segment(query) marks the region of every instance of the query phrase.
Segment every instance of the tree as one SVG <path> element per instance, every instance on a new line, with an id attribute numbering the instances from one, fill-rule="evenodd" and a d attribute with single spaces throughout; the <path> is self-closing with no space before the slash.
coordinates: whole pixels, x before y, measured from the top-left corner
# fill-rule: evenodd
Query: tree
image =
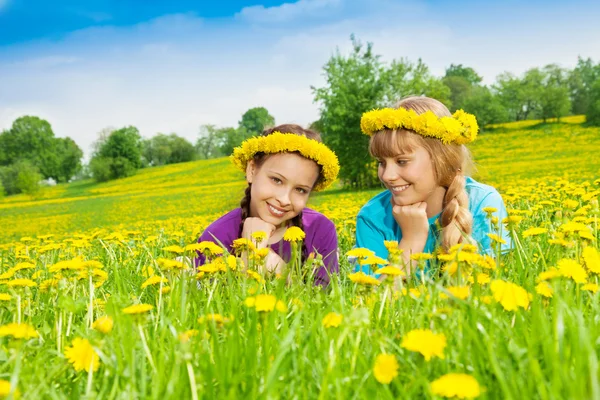
<path id="1" fill-rule="evenodd" d="M 83 152 L 72 139 L 67 137 L 68 138 L 57 138 L 56 145 L 56 150 L 59 161 L 56 177 L 52 177 L 58 182 L 67 182 L 79 172 L 82 168 L 81 159 L 83 156 Z"/>
<path id="2" fill-rule="evenodd" d="M 19 160 L 8 166 L 0 167 L 0 181 L 6 194 L 11 195 L 20 193 L 24 193 L 32 195 L 36 194 L 39 190 L 39 182 L 43 179 L 37 167 L 32 164 L 30 160 Z"/>
<path id="3" fill-rule="evenodd" d="M 38 168 L 44 178 L 56 177 L 57 175 L 59 160 L 56 153 L 56 141 L 50 124 L 46 121 L 34 116 L 23 116 L 14 121 L 10 130 L 4 131 L 0 137 L 0 146 L 3 150 L 1 164 L 6 165 L 12 164 L 19 160 L 29 160 L 31 164 Z"/>
<path id="4" fill-rule="evenodd" d="M 171 152 L 170 156 L 168 160 L 168 164 L 172 164 L 177 163 L 186 162 L 194 160 L 196 156 L 196 151 L 193 145 L 189 141 L 184 138 L 172 133 L 169 137 L 170 142 Z"/>
<path id="5" fill-rule="evenodd" d="M 542 71 L 543 75 L 542 87 L 540 99 L 540 108 L 541 116 L 545 123 L 548 118 L 555 118 L 559 119 L 569 113 L 571 108 L 571 102 L 569 96 L 569 90 L 567 81 L 568 77 L 567 72 L 555 64 L 551 64 L 544 67 Z"/>
<path id="6" fill-rule="evenodd" d="M 200 128 L 199 138 L 198 138 L 195 146 L 200 158 L 205 159 L 213 158 L 221 156 L 222 154 L 220 150 L 220 141 L 219 129 L 212 125 L 202 125 Z"/>
<path id="7" fill-rule="evenodd" d="M 130 126 L 113 131 L 105 138 L 99 138 L 102 142 L 93 146 L 97 149 L 90 162 L 90 168 L 96 180 L 101 181 L 134 175 L 136 169 L 142 167 L 142 142 L 137 128 Z"/>
<path id="8" fill-rule="evenodd" d="M 428 96 L 436 99 L 445 104 L 450 104 L 450 90 L 441 80 L 432 76 L 427 66 L 419 58 L 416 64 L 406 59 L 393 60 L 389 68 L 384 68 L 382 76 L 383 82 L 385 86 L 383 103 L 392 106 L 401 99 L 408 96 Z"/>
<path id="9" fill-rule="evenodd" d="M 479 85 L 482 81 L 482 77 L 478 75 L 474 69 L 469 67 L 465 67 L 461 64 L 456 65 L 452 64 L 445 70 L 445 78 L 452 77 L 459 77 L 465 80 L 470 85 Z"/>
<path id="10" fill-rule="evenodd" d="M 502 105 L 498 97 L 488 88 L 484 86 L 474 86 L 471 91 L 471 95 L 464 101 L 463 108 L 466 112 L 473 113 L 476 117 L 480 128 L 486 127 L 486 125 L 508 121 L 508 114 L 506 110 Z"/>
<path id="11" fill-rule="evenodd" d="M 362 113 L 377 107 L 393 106 L 398 100 L 409 95 L 428 95 L 447 103 L 450 93 L 449 89 L 438 79 L 431 75 L 426 65 L 419 59 L 416 64 L 404 59 L 393 61 L 389 67 L 383 66 L 379 56 L 374 54 L 371 43 L 363 44 L 352 36 L 352 51 L 348 56 L 341 55 L 338 49 L 323 67 L 326 82 L 325 86 L 320 88 L 312 87 L 315 102 L 319 103 L 320 113 L 318 125 L 324 134 L 323 139 L 338 155 L 341 167 L 339 176 L 344 185 L 359 188 L 375 186 L 379 183 L 373 161 L 366 150 L 368 146 L 368 137 L 360 132 L 360 120 Z"/>
<path id="12" fill-rule="evenodd" d="M 583 59 L 579 56 L 577 66 L 569 73 L 568 82 L 571 102 L 572 104 L 572 112 L 575 114 L 587 114 L 591 102 L 593 86 L 596 81 L 600 78 L 600 63 L 595 66 L 591 58 Z"/>
<path id="13" fill-rule="evenodd" d="M 227 156 L 233 153 L 234 148 L 240 146 L 243 141 L 248 137 L 247 133 L 242 129 L 237 129 L 230 127 L 226 127 L 224 128 L 219 128 L 216 133 L 217 137 L 217 143 L 219 143 L 219 153 Z"/>
<path id="14" fill-rule="evenodd" d="M 446 70 L 445 75 L 442 79 L 442 82 L 450 89 L 450 110 L 455 111 L 459 109 L 464 109 L 466 102 L 472 94 L 475 88 L 478 88 L 482 80 L 482 79 L 471 67 L 465 67 L 461 64 L 457 65 L 451 64 Z"/>
<path id="15" fill-rule="evenodd" d="M 255 136 L 261 133 L 267 127 L 274 126 L 275 122 L 274 117 L 270 115 L 267 109 L 263 107 L 256 107 L 250 109 L 243 114 L 241 119 L 239 122 L 239 126 L 238 128 L 244 131 L 246 137 L 250 137 Z"/>
<path id="16" fill-rule="evenodd" d="M 326 81 L 325 86 L 320 88 L 312 87 L 315 101 L 320 104 L 320 125 L 327 134 L 324 138 L 325 143 L 337 154 L 341 165 L 339 177 L 345 185 L 359 188 L 372 186 L 376 183 L 377 178 L 371 167 L 372 161 L 366 150 L 368 146 L 368 137 L 360 132 L 360 119 L 363 112 L 381 106 L 384 100 L 386 86 L 383 79 L 386 73 L 379 56 L 374 54 L 370 42 L 365 46 L 352 36 L 352 52 L 347 56 L 343 56 L 338 50 L 328 61 L 323 68 Z"/>
<path id="17" fill-rule="evenodd" d="M 541 100 L 544 76 L 542 72 L 537 67 L 529 70 L 524 74 L 523 78 L 519 78 L 510 73 L 504 73 L 498 76 L 496 84 L 493 87 L 496 91 L 502 104 L 506 109 L 511 120 L 525 120 L 540 113 L 541 105 Z"/>
<path id="18" fill-rule="evenodd" d="M 586 119 L 589 124 L 593 125 L 600 126 L 600 77 L 594 83 L 591 88 L 590 92 L 589 105 L 587 109 Z"/>

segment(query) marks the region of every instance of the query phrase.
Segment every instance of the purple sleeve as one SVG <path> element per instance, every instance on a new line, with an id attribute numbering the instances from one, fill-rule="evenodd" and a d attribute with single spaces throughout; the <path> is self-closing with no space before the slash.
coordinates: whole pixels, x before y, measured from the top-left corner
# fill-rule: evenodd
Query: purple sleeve
<path id="1" fill-rule="evenodd" d="M 309 253 L 314 251 L 321 255 L 322 254 L 324 266 L 319 268 L 316 272 L 315 277 L 315 283 L 326 287 L 330 281 L 330 275 L 339 272 L 338 251 L 338 243 L 337 234 L 334 223 L 325 217 L 323 217 L 313 238 L 312 243 L 306 243 L 307 250 Z"/>
<path id="2" fill-rule="evenodd" d="M 231 251 L 231 246 L 234 240 L 237 238 L 241 219 L 241 209 L 236 209 L 223 216 L 208 226 L 199 238 L 197 242 L 210 241 L 220 246 L 224 246 L 229 251 Z M 205 256 L 201 253 L 197 251 L 197 256 L 194 261 L 196 268 L 205 264 L 206 260 Z"/>

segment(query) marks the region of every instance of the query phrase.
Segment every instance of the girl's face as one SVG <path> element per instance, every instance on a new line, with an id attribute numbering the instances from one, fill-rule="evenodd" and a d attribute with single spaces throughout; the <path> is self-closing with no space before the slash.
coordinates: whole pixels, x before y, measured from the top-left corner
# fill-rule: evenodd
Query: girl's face
<path id="1" fill-rule="evenodd" d="M 381 181 L 392 194 L 394 204 L 402 206 L 423 202 L 431 203 L 432 197 L 437 197 L 441 187 L 436 182 L 432 160 L 427 151 L 422 146 L 417 146 L 415 150 L 411 152 L 398 155 L 395 157 L 386 157 L 378 159 L 378 176 Z"/>
<path id="2" fill-rule="evenodd" d="M 257 167 L 253 161 L 248 162 L 246 174 L 248 183 L 252 183 L 250 207 L 250 216 L 259 218 L 277 227 L 297 216 L 306 206 L 311 191 L 319 176 L 319 169 L 317 164 L 313 161 L 294 153 L 280 153 L 269 156 L 261 166 Z"/>

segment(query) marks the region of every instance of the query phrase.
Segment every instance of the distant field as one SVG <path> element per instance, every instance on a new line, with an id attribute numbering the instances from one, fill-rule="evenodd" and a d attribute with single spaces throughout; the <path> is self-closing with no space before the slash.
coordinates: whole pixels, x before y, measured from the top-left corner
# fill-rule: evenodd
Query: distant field
<path id="1" fill-rule="evenodd" d="M 237 205 L 245 187 L 243 174 L 235 169 L 226 158 L 193 162 L 141 170 L 133 177 L 100 184 L 89 181 L 66 184 L 44 189 L 37 200 L 23 195 L 8 197 L 0 201 L 0 243 L 38 234 L 55 233 L 84 232 L 99 228 L 113 229 L 130 228 L 159 229 L 166 225 L 184 226 L 192 224 L 198 232 L 212 219 Z M 564 178 L 576 181 L 598 178 L 600 169 L 600 128 L 583 127 L 581 117 L 568 117 L 557 123 L 543 124 L 539 121 L 526 121 L 493 126 L 492 130 L 483 133 L 471 147 L 478 168 L 474 178 L 498 187 L 501 191 L 518 183 L 526 184 L 530 179 L 546 178 L 550 180 Z M 310 205 L 337 219 L 353 218 L 362 204 L 379 191 L 345 192 L 335 189 L 313 195 Z"/>

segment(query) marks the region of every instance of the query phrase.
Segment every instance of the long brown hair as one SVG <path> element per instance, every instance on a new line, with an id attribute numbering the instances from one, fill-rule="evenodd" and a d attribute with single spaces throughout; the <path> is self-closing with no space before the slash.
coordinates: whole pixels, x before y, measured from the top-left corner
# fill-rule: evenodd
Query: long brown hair
<path id="1" fill-rule="evenodd" d="M 442 228 L 441 247 L 446 251 L 452 246 L 459 243 L 473 243 L 471 236 L 473 220 L 469 207 L 469 198 L 465 189 L 466 183 L 465 175 L 470 175 L 474 168 L 470 152 L 464 145 L 445 144 L 437 138 L 426 137 L 405 129 L 392 130 L 386 129 L 376 133 L 370 138 L 369 151 L 372 156 L 377 158 L 394 157 L 400 154 L 413 151 L 420 146 L 428 152 L 431 159 L 435 179 L 438 185 L 444 187 L 446 191 L 443 201 L 443 209 L 439 219 Z M 440 101 L 426 97 L 409 97 L 400 101 L 396 107 L 414 110 L 418 115 L 430 110 L 439 117 L 452 116 L 449 111 Z"/>
<path id="2" fill-rule="evenodd" d="M 301 126 L 294 124 L 283 124 L 271 128 L 265 129 L 260 136 L 267 136 L 275 132 L 287 133 L 291 133 L 304 136 L 315 141 L 322 142 L 320 134 L 314 130 L 302 128 Z M 238 236 L 241 236 L 243 229 L 245 219 L 249 217 L 250 213 L 251 190 L 252 184 L 248 183 L 244 196 L 241 200 L 240 205 L 242 212 L 241 217 L 242 215 Z M 268 158 L 271 155 L 260 152 L 254 156 L 253 160 L 256 167 L 260 168 Z M 291 220 L 293 225 L 303 229 L 302 218 L 302 211 L 298 215 Z M 321 171 L 321 166 L 319 166 L 319 176 L 313 187 L 323 179 Z"/>

